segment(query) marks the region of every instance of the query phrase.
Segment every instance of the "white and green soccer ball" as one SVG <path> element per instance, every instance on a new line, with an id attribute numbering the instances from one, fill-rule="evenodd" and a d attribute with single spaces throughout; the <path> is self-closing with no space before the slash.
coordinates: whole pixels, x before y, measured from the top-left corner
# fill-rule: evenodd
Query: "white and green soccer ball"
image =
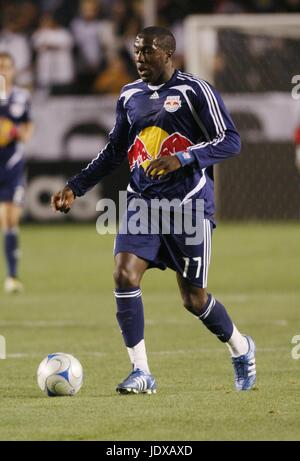
<path id="1" fill-rule="evenodd" d="M 77 393 L 81 388 L 83 381 L 83 370 L 79 360 L 72 355 L 60 352 L 49 354 L 40 364 L 37 371 L 37 378 L 38 384 L 41 390 L 51 397 L 56 396 L 71 396 Z"/>

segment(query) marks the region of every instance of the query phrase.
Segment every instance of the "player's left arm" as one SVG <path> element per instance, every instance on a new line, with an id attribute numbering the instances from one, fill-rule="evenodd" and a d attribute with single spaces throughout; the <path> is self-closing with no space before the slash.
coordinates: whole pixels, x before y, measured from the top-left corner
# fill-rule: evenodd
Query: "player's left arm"
<path id="1" fill-rule="evenodd" d="M 241 147 L 241 140 L 239 135 L 223 100 L 217 90 L 210 85 L 206 81 L 201 81 L 197 87 L 196 109 L 199 119 L 204 127 L 206 140 L 190 147 L 184 152 L 180 152 L 176 154 L 182 166 L 193 164 L 197 164 L 202 169 L 221 162 L 240 153 Z"/>
<path id="2" fill-rule="evenodd" d="M 206 141 L 201 142 L 188 148 L 186 151 L 178 152 L 174 156 L 165 157 L 152 161 L 146 170 L 146 174 L 155 177 L 161 177 L 167 174 L 187 165 L 196 164 L 202 169 L 223 161 L 228 158 L 236 155 L 240 153 L 241 145 L 240 137 L 237 131 L 226 107 L 220 95 L 215 88 L 211 87 L 207 82 L 201 81 L 196 89 L 196 95 L 193 93 L 193 104 L 196 110 L 199 122 L 199 131 L 202 130 L 202 135 L 206 136 Z"/>

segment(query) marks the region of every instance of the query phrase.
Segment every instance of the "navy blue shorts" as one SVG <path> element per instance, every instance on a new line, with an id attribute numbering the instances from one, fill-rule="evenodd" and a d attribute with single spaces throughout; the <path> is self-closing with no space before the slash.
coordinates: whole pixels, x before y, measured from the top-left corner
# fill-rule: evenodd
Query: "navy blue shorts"
<path id="1" fill-rule="evenodd" d="M 25 183 L 24 176 L 24 162 L 22 161 L 13 167 L 13 168 L 5 170 L 1 167 L 0 182 L 0 202 L 11 202 L 17 205 L 21 206 L 24 201 L 24 187 Z"/>
<path id="2" fill-rule="evenodd" d="M 170 268 L 180 274 L 192 284 L 203 289 L 207 286 L 208 269 L 211 255 L 211 240 L 213 224 L 210 220 L 206 219 L 200 220 L 203 227 L 203 240 L 197 244 L 187 244 L 187 236 L 184 232 L 180 234 L 176 234 L 172 232 L 168 234 L 160 233 L 154 234 L 148 233 L 132 234 L 128 231 L 125 233 L 121 233 L 125 223 L 130 215 L 123 217 L 120 228 L 115 240 L 114 255 L 124 252 L 133 254 L 149 262 L 149 268 L 155 267 L 163 270 Z"/>

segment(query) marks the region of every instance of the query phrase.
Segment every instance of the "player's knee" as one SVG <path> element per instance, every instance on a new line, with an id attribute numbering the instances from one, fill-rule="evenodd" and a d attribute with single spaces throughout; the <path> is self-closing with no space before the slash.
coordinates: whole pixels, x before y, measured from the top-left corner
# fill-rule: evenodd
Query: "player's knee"
<path id="1" fill-rule="evenodd" d="M 2 208 L 1 218 L 0 223 L 1 221 L 1 227 L 2 231 L 7 232 L 15 231 L 18 228 L 20 216 L 20 212 L 18 210 L 11 206 L 4 205 Z"/>
<path id="2" fill-rule="evenodd" d="M 140 280 L 140 274 L 137 273 L 137 271 L 121 266 L 115 268 L 114 274 L 114 279 L 116 287 L 120 289 L 131 288 L 139 286 Z"/>
<path id="3" fill-rule="evenodd" d="M 185 308 L 191 313 L 197 316 L 199 316 L 201 313 L 206 304 L 208 299 L 207 294 L 204 290 L 203 293 L 199 294 L 200 293 L 194 294 L 186 294 L 183 299 L 183 303 Z"/>
<path id="4" fill-rule="evenodd" d="M 2 219 L 1 222 L 1 230 L 4 232 L 10 232 L 16 229 L 15 223 L 8 219 Z"/>
<path id="5" fill-rule="evenodd" d="M 17 233 L 18 231 L 18 227 L 15 223 L 11 222 L 7 222 L 9 223 L 6 223 L 5 228 L 4 227 L 5 232 L 12 232 Z"/>

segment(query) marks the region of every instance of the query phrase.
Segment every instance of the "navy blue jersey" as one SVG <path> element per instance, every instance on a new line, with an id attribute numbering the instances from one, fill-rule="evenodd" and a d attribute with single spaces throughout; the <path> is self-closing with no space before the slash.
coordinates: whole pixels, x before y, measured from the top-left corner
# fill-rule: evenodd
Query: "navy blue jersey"
<path id="1" fill-rule="evenodd" d="M 179 198 L 183 203 L 199 198 L 204 199 L 205 207 L 205 217 L 213 220 L 214 208 L 213 175 L 213 165 L 240 152 L 240 137 L 226 108 L 218 92 L 205 81 L 188 74 L 176 70 L 169 81 L 159 86 L 153 86 L 139 80 L 123 87 L 117 104 L 115 125 L 109 135 L 109 142 L 93 161 L 82 171 L 67 182 L 69 186 L 77 196 L 81 196 L 112 171 L 127 157 L 130 165 L 131 177 L 128 189 L 130 193 L 136 193 L 148 198 Z M 146 176 L 145 171 L 150 161 L 161 156 L 169 156 L 182 151 L 186 151 L 190 160 L 188 165 L 160 179 L 152 179 Z"/>
<path id="2" fill-rule="evenodd" d="M 9 119 L 17 126 L 23 123 L 29 122 L 31 120 L 30 109 L 30 97 L 28 91 L 17 87 L 13 87 L 11 92 L 9 95 L 7 100 L 1 101 L 0 108 L 0 119 L 5 118 Z M 15 166 L 19 162 L 23 161 L 24 156 L 23 145 L 15 139 L 5 146 L 0 147 L 0 177 L 6 174 L 6 172 Z"/>

